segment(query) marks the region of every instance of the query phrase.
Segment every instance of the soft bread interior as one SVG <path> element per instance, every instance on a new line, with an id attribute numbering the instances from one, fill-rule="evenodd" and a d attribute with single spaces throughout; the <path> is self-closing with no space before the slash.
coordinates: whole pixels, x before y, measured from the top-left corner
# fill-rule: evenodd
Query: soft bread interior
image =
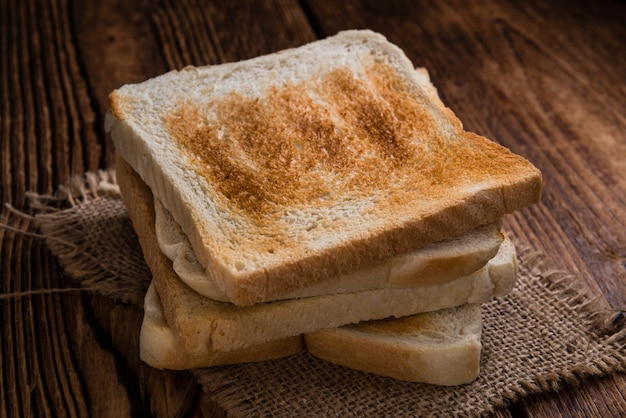
<path id="1" fill-rule="evenodd" d="M 516 259 L 514 247 L 506 238 L 496 256 L 482 269 L 469 275 L 440 284 L 404 289 L 384 289 L 344 294 L 320 296 L 258 304 L 247 307 L 239 307 L 232 304 L 214 301 L 198 294 L 182 282 L 172 269 L 172 263 L 161 251 L 156 241 L 154 203 L 150 189 L 132 169 L 120 159 L 117 172 L 118 183 L 146 259 L 153 273 L 153 282 L 161 298 L 165 317 L 181 346 L 189 353 L 201 353 L 208 349 L 216 351 L 230 351 L 319 330 L 369 320 L 386 318 L 392 316 L 399 317 L 457 306 L 467 303 L 482 303 L 510 287 L 516 278 Z"/>
<path id="2" fill-rule="evenodd" d="M 441 242 L 430 244 L 419 250 L 400 256 L 390 258 L 377 265 L 339 276 L 292 291 L 276 292 L 273 297 L 263 301 L 280 300 L 388 288 L 402 288 L 427 285 L 445 282 L 472 273 L 485 266 L 488 261 L 495 256 L 503 239 L 500 222 L 479 227 L 460 236 L 447 239 Z M 159 200 L 155 198 L 156 230 L 157 240 L 162 251 L 173 263 L 174 270 L 183 282 L 200 294 L 217 301 L 232 302 L 228 296 L 207 273 L 198 260 L 188 239 L 180 227 Z"/>
<path id="3" fill-rule="evenodd" d="M 402 318 L 365 322 L 333 329 L 326 329 L 305 335 L 306 348 L 314 355 L 330 362 L 366 372 L 392 377 L 401 380 L 441 385 L 457 385 L 469 383 L 478 377 L 480 369 L 482 319 L 480 305 L 474 304 L 467 304 L 458 307 L 414 315 Z"/>

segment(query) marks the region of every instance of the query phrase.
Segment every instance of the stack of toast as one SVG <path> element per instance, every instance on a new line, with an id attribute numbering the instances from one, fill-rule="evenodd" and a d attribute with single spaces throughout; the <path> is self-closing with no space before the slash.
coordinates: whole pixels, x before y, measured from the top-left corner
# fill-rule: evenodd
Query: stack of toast
<path id="1" fill-rule="evenodd" d="M 346 366 L 399 379 L 454 386 L 474 380 L 479 373 L 481 321 L 480 304 L 511 290 L 517 273 L 515 249 L 502 230 L 502 216 L 540 201 L 541 173 L 529 162 L 486 138 L 464 131 L 458 118 L 442 103 L 425 69 L 415 69 L 403 52 L 377 33 L 355 29 L 297 48 L 241 62 L 177 70 L 138 84 L 123 86 L 111 94 L 107 126 L 117 151 L 117 180 L 153 278 L 145 299 L 145 314 L 140 336 L 142 360 L 156 368 L 183 369 L 274 359 L 309 350 L 313 355 Z"/>

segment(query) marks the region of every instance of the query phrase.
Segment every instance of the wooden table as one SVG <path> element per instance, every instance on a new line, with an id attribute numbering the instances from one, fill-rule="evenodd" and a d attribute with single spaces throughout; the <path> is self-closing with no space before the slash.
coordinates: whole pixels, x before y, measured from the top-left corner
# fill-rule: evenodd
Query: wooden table
<path id="1" fill-rule="evenodd" d="M 615 0 L 591 2 L 547 1 L 421 1 L 279 1 L 203 2 L 199 0 L 115 0 L 92 2 L 61 0 L 5 0 L 0 3 L 0 194 L 3 202 L 24 210 L 27 190 L 50 194 L 70 176 L 112 166 L 113 148 L 102 127 L 109 92 L 125 83 L 137 82 L 175 68 L 243 59 L 310 42 L 347 28 L 369 28 L 382 33 L 405 50 L 416 66 L 426 66 L 445 103 L 458 114 L 467 129 L 491 137 L 530 159 L 544 172 L 544 203 L 508 218 L 505 224 L 555 260 L 560 267 L 580 277 L 611 309 L 626 310 L 626 4 Z M 218 412 L 188 373 L 155 371 L 137 359 L 137 334 L 142 316 L 138 309 L 77 291 L 0 299 L 0 416 L 196 416 Z M 591 379 L 581 386 L 530 398 L 512 405 L 501 416 L 617 416 L 626 411 L 626 375 Z M 0 229 L 0 293 L 70 287 L 57 261 L 38 238 Z M 3 204 L 1 219 L 17 230 L 28 230 L 31 221 L 12 216 Z"/>

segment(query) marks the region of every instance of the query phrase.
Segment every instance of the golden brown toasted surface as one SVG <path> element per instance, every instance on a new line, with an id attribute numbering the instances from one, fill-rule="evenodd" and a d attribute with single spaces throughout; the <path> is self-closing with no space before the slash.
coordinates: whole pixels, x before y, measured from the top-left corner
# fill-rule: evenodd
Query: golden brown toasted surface
<path id="1" fill-rule="evenodd" d="M 406 162 L 409 155 L 409 138 L 401 133 L 402 125 L 394 118 L 391 106 L 381 97 L 376 97 L 348 71 L 339 69 L 328 74 L 315 92 L 329 107 L 311 96 L 310 87 L 303 84 L 289 84 L 271 88 L 263 100 L 235 94 L 214 103 L 218 117 L 211 121 L 201 109 L 189 102 L 181 103 L 176 113 L 166 118 L 168 128 L 194 165 L 194 169 L 219 188 L 221 193 L 242 209 L 252 212 L 318 200 L 333 194 L 359 189 L 363 193 L 372 188 L 388 184 L 390 171 Z"/>
<path id="2" fill-rule="evenodd" d="M 121 121 L 126 120 L 126 115 L 132 112 L 132 108 L 129 103 L 130 99 L 129 97 L 122 94 L 116 90 L 109 95 L 109 110 L 115 117 Z"/>
<path id="3" fill-rule="evenodd" d="M 339 68 L 321 76 L 319 83 L 289 83 L 273 87 L 261 98 L 235 94 L 213 100 L 201 107 L 190 101 L 179 101 L 176 110 L 165 117 L 165 125 L 192 165 L 193 169 L 219 190 L 220 194 L 249 216 L 261 217 L 280 212 L 281 208 L 302 205 L 318 205 L 329 207 L 339 199 L 356 199 L 374 194 L 382 194 L 378 204 L 395 206 L 403 201 L 437 194 L 462 182 L 480 181 L 492 175 L 505 176 L 507 169 L 526 163 L 484 138 L 462 131 L 460 123 L 449 111 L 448 120 L 437 120 L 428 106 L 413 94 L 405 82 L 389 64 L 376 63 L 367 67 L 367 77 L 356 77 L 349 69 Z"/>

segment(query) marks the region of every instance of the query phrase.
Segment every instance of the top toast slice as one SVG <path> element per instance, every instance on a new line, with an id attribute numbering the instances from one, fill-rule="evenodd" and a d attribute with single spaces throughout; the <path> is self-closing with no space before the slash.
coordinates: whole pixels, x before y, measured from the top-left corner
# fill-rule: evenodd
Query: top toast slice
<path id="1" fill-rule="evenodd" d="M 295 289 L 368 266 L 499 219 L 504 215 L 539 201 L 542 175 L 532 164 L 486 138 L 464 131 L 460 121 L 443 105 L 425 70 L 416 71 L 401 50 L 371 31 L 349 31 L 301 47 L 241 62 L 173 71 L 142 83 L 124 86 L 110 94 L 110 110 L 106 125 L 121 156 L 138 172 L 187 235 L 201 264 L 235 304 L 256 303 L 271 288 Z"/>

